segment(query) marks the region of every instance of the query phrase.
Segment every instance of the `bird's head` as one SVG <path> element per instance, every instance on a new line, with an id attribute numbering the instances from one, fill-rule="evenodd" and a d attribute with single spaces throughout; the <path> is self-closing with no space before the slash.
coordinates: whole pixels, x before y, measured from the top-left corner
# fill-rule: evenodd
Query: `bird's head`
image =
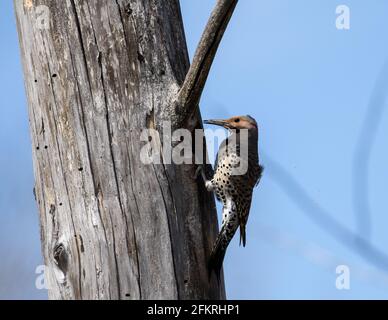
<path id="1" fill-rule="evenodd" d="M 223 119 L 205 120 L 204 123 L 207 124 L 211 124 L 221 126 L 229 130 L 234 130 L 247 129 L 250 131 L 256 131 L 258 130 L 258 126 L 256 120 L 252 117 L 248 115 L 244 116 L 235 116 L 228 119 L 222 120 Z"/>

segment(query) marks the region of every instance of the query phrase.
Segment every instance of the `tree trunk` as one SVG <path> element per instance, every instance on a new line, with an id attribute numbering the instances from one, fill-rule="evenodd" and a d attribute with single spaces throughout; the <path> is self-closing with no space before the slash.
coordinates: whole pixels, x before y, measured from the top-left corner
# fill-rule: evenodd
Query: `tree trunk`
<path id="1" fill-rule="evenodd" d="M 14 0 L 28 100 L 35 178 L 35 194 L 40 214 L 42 249 L 49 283 L 49 299 L 225 299 L 223 279 L 218 283 L 215 277 L 208 279 L 207 262 L 217 231 L 217 217 L 213 196 L 205 190 L 203 184 L 192 178 L 196 168 L 194 164 L 143 164 L 139 155 L 144 144 L 139 136 L 144 128 L 156 129 L 163 137 L 161 129 L 164 121 L 171 121 L 173 130 L 183 124 L 187 128 L 201 128 L 198 108 L 185 123 L 178 119 L 186 119 L 184 106 L 175 103 L 189 68 L 189 63 L 180 9 L 178 0 Z M 168 146 L 158 145 L 162 150 Z"/>

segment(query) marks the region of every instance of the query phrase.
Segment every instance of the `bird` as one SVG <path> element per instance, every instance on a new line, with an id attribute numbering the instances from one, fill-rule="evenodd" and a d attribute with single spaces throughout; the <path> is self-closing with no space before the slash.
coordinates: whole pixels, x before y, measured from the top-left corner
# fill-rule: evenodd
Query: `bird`
<path id="1" fill-rule="evenodd" d="M 246 116 L 236 116 L 223 120 L 204 120 L 205 124 L 221 126 L 229 130 L 230 134 L 221 144 L 219 148 L 214 166 L 213 175 L 210 180 L 206 177 L 209 171 L 205 170 L 203 165 L 199 165 L 195 174 L 197 178 L 200 172 L 206 188 L 209 192 L 214 192 L 218 201 L 222 203 L 223 207 L 222 212 L 222 224 L 212 249 L 208 265 L 210 279 L 213 270 L 216 274 L 219 281 L 220 273 L 227 248 L 239 227 L 240 229 L 240 245 L 246 246 L 246 228 L 252 199 L 253 189 L 259 184 L 264 167 L 259 164 L 258 143 L 258 126 L 256 120 L 247 114 Z M 238 168 L 243 168 L 242 163 L 246 163 L 247 167 L 239 172 Z M 244 149 L 244 143 L 247 144 L 247 149 Z"/>

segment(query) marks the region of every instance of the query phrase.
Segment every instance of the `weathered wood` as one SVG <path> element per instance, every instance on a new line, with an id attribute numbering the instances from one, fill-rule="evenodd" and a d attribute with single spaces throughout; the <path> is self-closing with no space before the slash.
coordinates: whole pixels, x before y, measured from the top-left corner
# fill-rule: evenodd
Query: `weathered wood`
<path id="1" fill-rule="evenodd" d="M 54 299 L 225 299 L 223 280 L 218 284 L 217 279 L 208 280 L 207 261 L 217 230 L 217 219 L 213 196 L 206 192 L 202 184 L 192 179 L 195 169 L 194 165 L 154 164 L 146 165 L 141 162 L 139 155 L 144 142 L 140 140 L 141 129 L 154 128 L 161 131 L 163 121 L 170 120 L 176 128 L 186 111 L 174 104 L 189 68 L 189 63 L 180 9 L 178 0 L 14 0 L 28 100 L 35 180 L 35 191 L 40 214 L 42 248 L 44 259 L 49 271 L 49 298 Z M 42 24 L 40 12 L 49 13 L 49 20 Z M 200 115 L 197 111 L 192 122 L 199 126 Z"/>

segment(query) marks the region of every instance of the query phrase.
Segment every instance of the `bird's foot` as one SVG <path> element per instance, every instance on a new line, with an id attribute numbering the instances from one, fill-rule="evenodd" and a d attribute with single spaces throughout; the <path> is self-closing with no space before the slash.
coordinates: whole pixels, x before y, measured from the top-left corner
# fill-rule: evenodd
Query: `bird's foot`
<path id="1" fill-rule="evenodd" d="M 205 182 L 205 186 L 208 191 L 214 191 L 214 187 L 212 182 L 208 180 L 206 181 Z"/>
<path id="2" fill-rule="evenodd" d="M 196 170 L 192 178 L 194 180 L 196 180 L 200 174 L 201 174 L 204 169 L 202 164 L 198 165 Z"/>
<path id="3" fill-rule="evenodd" d="M 197 179 L 200 174 L 201 174 L 203 181 L 207 190 L 210 191 L 214 191 L 214 186 L 212 182 L 213 181 L 208 180 L 206 176 L 204 167 L 201 163 L 197 168 L 193 177 L 191 177 L 195 180 Z"/>

